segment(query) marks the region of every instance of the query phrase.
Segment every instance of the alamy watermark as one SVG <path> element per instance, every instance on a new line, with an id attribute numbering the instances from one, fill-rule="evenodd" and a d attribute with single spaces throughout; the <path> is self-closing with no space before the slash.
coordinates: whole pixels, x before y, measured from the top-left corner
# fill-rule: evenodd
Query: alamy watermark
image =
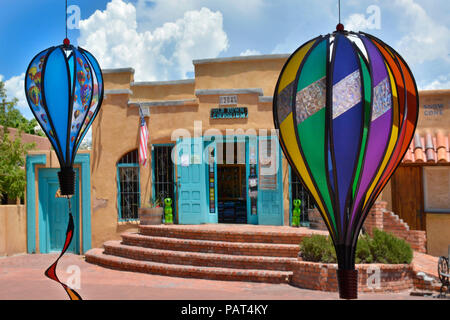
<path id="1" fill-rule="evenodd" d="M 67 19 L 66 24 L 67 22 L 67 26 L 68 30 L 79 29 L 79 24 L 81 17 L 81 11 L 79 6 L 77 5 L 69 5 L 67 9 Z"/>
<path id="2" fill-rule="evenodd" d="M 171 135 L 171 140 L 177 143 L 171 154 L 172 163 L 182 166 L 187 166 L 194 164 L 210 163 L 211 159 L 211 153 L 207 143 L 215 142 L 215 152 L 214 159 L 217 164 L 245 164 L 246 159 L 245 152 L 245 145 L 238 142 L 243 142 L 248 139 L 248 144 L 258 148 L 258 153 L 260 161 L 260 175 L 274 175 L 278 172 L 280 155 L 277 129 L 257 129 L 250 128 L 245 130 L 241 128 L 235 129 L 225 129 L 224 132 L 215 128 L 210 128 L 204 131 L 202 129 L 202 121 L 194 121 L 193 134 L 187 128 L 179 128 L 174 130 Z M 235 152 L 235 142 L 237 142 L 237 149 Z M 259 136 L 259 143 L 257 138 Z"/>
<path id="3" fill-rule="evenodd" d="M 380 289 L 381 287 L 381 270 L 379 266 L 371 265 L 367 268 L 367 275 L 368 273 L 367 282 L 367 287 L 373 289 Z"/>
<path id="4" fill-rule="evenodd" d="M 77 290 L 81 289 L 81 270 L 79 266 L 77 265 L 69 265 L 66 270 L 66 273 L 70 275 L 67 279 L 66 284 L 66 285 L 72 289 Z"/>
<path id="5" fill-rule="evenodd" d="M 381 10 L 379 6 L 374 4 L 367 7 L 365 14 L 358 13 L 350 15 L 350 16 L 346 23 L 349 29 L 360 29 L 374 29 L 381 30 Z"/>

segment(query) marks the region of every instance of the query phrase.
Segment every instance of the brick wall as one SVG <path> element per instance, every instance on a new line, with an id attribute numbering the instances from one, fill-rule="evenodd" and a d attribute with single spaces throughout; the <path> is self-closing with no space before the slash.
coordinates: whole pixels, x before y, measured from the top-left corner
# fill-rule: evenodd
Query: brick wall
<path id="1" fill-rule="evenodd" d="M 373 230 L 376 228 L 393 234 L 397 237 L 402 238 L 410 244 L 413 250 L 424 253 L 426 252 L 426 232 L 418 230 L 410 230 L 408 225 L 405 222 L 392 212 L 386 209 L 387 202 L 379 201 L 374 204 L 367 217 L 364 224 L 364 227 L 369 234 L 373 236 Z"/>
<path id="2" fill-rule="evenodd" d="M 356 266 L 358 273 L 358 292 L 398 292 L 413 289 L 413 273 L 411 265 L 403 264 L 394 265 L 378 264 L 360 264 Z M 302 261 L 300 260 L 291 263 L 293 271 L 293 275 L 291 279 L 291 285 L 302 288 L 325 291 L 338 292 L 338 287 L 336 271 L 337 269 L 337 264 L 328 264 Z M 379 272 L 379 282 L 374 281 L 377 272 Z"/>
<path id="3" fill-rule="evenodd" d="M 318 230 L 322 230 L 326 231 L 328 230 L 324 221 L 318 210 L 319 209 L 313 208 L 315 209 L 309 209 L 308 212 L 308 219 L 310 223 L 310 228 L 313 229 Z"/>

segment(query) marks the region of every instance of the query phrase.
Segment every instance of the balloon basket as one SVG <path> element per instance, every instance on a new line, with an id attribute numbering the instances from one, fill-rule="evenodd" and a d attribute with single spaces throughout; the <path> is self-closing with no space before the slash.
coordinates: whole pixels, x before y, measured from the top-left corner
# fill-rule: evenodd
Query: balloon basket
<path id="1" fill-rule="evenodd" d="M 358 272 L 357 270 L 353 270 L 337 269 L 337 275 L 339 291 L 339 295 L 341 299 L 357 299 Z"/>
<path id="2" fill-rule="evenodd" d="M 58 176 L 59 180 L 61 195 L 74 195 L 75 187 L 75 172 L 72 168 L 68 167 L 70 168 L 61 168 L 61 171 L 58 172 Z"/>

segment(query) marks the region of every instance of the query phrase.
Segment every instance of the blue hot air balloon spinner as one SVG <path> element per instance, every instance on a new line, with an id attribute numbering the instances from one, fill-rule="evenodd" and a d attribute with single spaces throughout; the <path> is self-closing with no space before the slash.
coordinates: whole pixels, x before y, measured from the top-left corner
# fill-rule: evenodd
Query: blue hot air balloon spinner
<path id="1" fill-rule="evenodd" d="M 58 174 L 62 195 L 74 195 L 74 181 L 75 173 L 73 169 L 73 164 L 76 153 L 84 137 L 99 111 L 102 102 L 104 90 L 103 79 L 101 69 L 97 61 L 93 55 L 80 47 L 75 47 L 66 40 L 63 45 L 51 47 L 37 54 L 32 60 L 27 69 L 25 77 L 25 89 L 27 100 L 31 110 L 54 148 L 60 164 L 61 169 Z"/>

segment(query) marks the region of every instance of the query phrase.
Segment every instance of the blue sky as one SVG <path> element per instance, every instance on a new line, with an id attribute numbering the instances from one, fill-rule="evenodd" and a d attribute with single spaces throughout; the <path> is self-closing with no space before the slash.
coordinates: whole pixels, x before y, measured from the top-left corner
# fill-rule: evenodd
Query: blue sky
<path id="1" fill-rule="evenodd" d="M 320 34 L 325 34 L 333 31 L 338 21 L 337 0 L 153 0 L 69 0 L 68 5 L 76 5 L 80 8 L 81 18 L 79 29 L 69 30 L 69 37 L 72 42 L 92 52 L 98 59 L 103 68 L 118 67 L 134 67 L 136 80 L 173 80 L 193 77 L 192 59 L 258 54 L 291 53 L 304 42 Z M 348 30 L 362 30 L 380 38 L 395 48 L 408 61 L 420 89 L 450 88 L 450 0 L 341 0 L 341 19 Z M 19 108 L 26 117 L 31 118 L 23 93 L 23 75 L 29 62 L 36 53 L 50 46 L 60 44 L 65 36 L 65 0 L 2 0 L 0 7 L 0 80 L 5 81 L 9 97 L 16 96 L 19 100 Z"/>

